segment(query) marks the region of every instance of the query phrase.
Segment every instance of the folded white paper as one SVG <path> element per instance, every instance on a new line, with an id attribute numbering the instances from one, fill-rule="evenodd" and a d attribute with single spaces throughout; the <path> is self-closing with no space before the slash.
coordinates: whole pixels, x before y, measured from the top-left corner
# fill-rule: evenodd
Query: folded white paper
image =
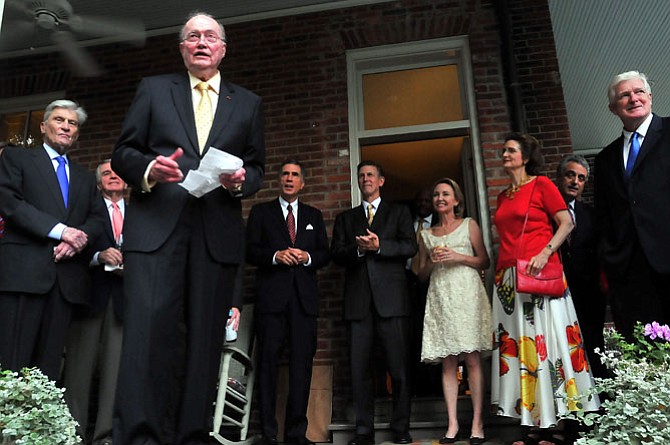
<path id="1" fill-rule="evenodd" d="M 242 168 L 243 164 L 242 159 L 224 151 L 211 146 L 203 158 L 197 170 L 190 170 L 184 180 L 180 185 L 188 191 L 192 195 L 198 198 L 220 186 L 219 175 L 223 173 L 231 174 Z"/>

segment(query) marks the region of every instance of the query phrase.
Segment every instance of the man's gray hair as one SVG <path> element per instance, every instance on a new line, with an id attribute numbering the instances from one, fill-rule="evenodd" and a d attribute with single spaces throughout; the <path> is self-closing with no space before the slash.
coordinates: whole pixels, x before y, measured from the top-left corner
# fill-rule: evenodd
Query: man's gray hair
<path id="1" fill-rule="evenodd" d="M 220 29 L 220 33 L 224 43 L 227 42 L 225 30 L 223 24 L 220 22 L 210 14 L 200 11 L 196 11 L 189 14 L 182 27 L 179 33 L 179 42 L 183 42 L 186 37 L 185 32 L 186 24 L 192 19 L 198 16 L 202 16 L 207 17 L 215 21 L 218 25 Z"/>
<path id="2" fill-rule="evenodd" d="M 101 172 L 103 164 L 111 163 L 111 159 L 103 159 L 98 165 L 95 172 L 97 183 L 100 184 L 101 182 L 102 176 L 102 172 Z"/>
<path id="3" fill-rule="evenodd" d="M 588 180 L 590 173 L 590 167 L 588 162 L 583 156 L 579 155 L 572 154 L 566 156 L 562 158 L 557 168 L 557 180 L 562 177 L 567 169 L 567 164 L 572 162 L 576 163 L 580 165 L 587 171 L 586 180 Z"/>
<path id="4" fill-rule="evenodd" d="M 608 97 L 610 105 L 614 104 L 616 100 L 616 94 L 615 89 L 618 84 L 623 81 L 635 79 L 640 79 L 644 84 L 646 91 L 651 95 L 651 88 L 646 75 L 638 71 L 629 71 L 618 74 L 611 81 L 608 87 Z"/>
<path id="5" fill-rule="evenodd" d="M 45 109 L 43 121 L 47 122 L 49 118 L 53 111 L 57 108 L 61 108 L 71 110 L 75 112 L 77 116 L 78 120 L 78 125 L 81 126 L 86 122 L 87 118 L 87 114 L 85 110 L 76 102 L 70 100 L 63 99 L 59 100 L 56 100 L 50 103 Z"/>

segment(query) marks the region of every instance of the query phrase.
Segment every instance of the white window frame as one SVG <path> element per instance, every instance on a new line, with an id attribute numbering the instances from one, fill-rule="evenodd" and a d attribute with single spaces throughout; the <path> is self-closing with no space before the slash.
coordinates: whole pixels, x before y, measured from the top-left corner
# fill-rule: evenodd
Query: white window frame
<path id="1" fill-rule="evenodd" d="M 348 84 L 349 144 L 348 153 L 341 151 L 340 156 L 349 156 L 351 172 L 351 192 L 352 206 L 356 206 L 362 200 L 358 186 L 356 168 L 360 160 L 361 146 L 376 143 L 383 143 L 402 139 L 403 135 L 415 135 L 448 137 L 452 136 L 467 136 L 472 146 L 473 167 L 476 200 L 485 244 L 488 252 L 492 252 L 491 224 L 483 158 L 479 137 L 469 44 L 467 36 L 452 37 L 350 50 L 346 52 Z M 445 65 L 454 63 L 458 66 L 461 83 L 462 102 L 466 113 L 466 119 L 458 121 L 370 130 L 364 130 L 363 101 L 363 75 L 368 74 Z M 449 52 L 456 51 L 455 57 Z"/>

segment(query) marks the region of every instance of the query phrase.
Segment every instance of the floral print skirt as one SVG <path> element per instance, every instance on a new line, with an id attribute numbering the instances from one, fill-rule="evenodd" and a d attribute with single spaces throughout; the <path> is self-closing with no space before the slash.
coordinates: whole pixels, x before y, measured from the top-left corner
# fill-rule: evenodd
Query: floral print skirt
<path id="1" fill-rule="evenodd" d="M 594 386 L 594 382 L 569 288 L 561 299 L 515 292 L 515 267 L 499 270 L 496 275 L 492 305 L 494 350 L 492 360 L 492 391 L 491 400 L 493 409 L 498 415 L 519 418 L 522 425 L 546 428 L 555 426 L 561 415 L 571 411 L 595 411 L 601 406 L 597 395 L 589 395 L 589 390 Z"/>

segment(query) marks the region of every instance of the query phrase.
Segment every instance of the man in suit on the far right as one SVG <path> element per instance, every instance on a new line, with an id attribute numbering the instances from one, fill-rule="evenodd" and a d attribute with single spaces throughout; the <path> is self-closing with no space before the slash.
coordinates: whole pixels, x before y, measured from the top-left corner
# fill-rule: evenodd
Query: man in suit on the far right
<path id="1" fill-rule="evenodd" d="M 594 375 L 598 377 L 607 377 L 606 369 L 597 356 L 593 352 L 595 348 L 604 349 L 603 329 L 606 309 L 606 297 L 600 286 L 600 270 L 597 255 L 599 232 L 595 219 L 594 208 L 580 199 L 589 177 L 590 167 L 585 158 L 579 155 L 567 155 L 561 161 L 557 169 L 556 183 L 561 194 L 566 203 L 575 223 L 575 227 L 566 241 L 561 245 L 560 250 L 565 273 L 576 310 L 585 347 L 589 354 L 589 359 Z"/>
<path id="2" fill-rule="evenodd" d="M 670 323 L 670 212 L 670 119 L 652 114 L 652 93 L 646 76 L 635 70 L 616 75 L 608 87 L 609 108 L 623 123 L 623 134 L 597 155 L 595 165 L 595 203 L 598 222 L 602 235 L 599 250 L 608 281 L 614 320 L 617 330 L 630 339 L 636 321 Z"/>

